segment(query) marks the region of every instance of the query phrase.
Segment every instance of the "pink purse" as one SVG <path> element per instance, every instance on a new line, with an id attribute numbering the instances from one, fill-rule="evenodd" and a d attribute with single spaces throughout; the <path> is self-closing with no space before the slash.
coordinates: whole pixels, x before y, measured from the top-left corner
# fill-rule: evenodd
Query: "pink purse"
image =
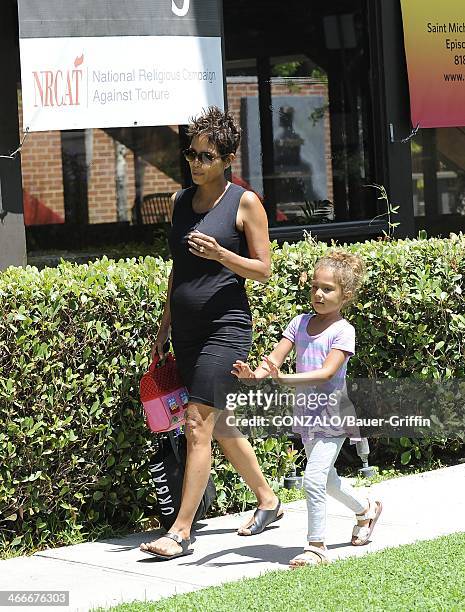
<path id="1" fill-rule="evenodd" d="M 179 427 L 185 423 L 185 412 L 189 398 L 187 390 L 183 384 L 177 371 L 175 359 L 172 354 L 168 353 L 161 363 L 158 354 L 150 366 L 149 371 L 142 376 L 140 383 L 140 396 L 144 409 L 149 429 L 154 432 L 167 432 Z"/>

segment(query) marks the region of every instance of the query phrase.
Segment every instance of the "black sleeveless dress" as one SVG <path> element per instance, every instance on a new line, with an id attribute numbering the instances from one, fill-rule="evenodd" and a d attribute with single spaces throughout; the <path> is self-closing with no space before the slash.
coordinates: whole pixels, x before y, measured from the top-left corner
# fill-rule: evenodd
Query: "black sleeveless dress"
<path id="1" fill-rule="evenodd" d="M 231 183 L 215 207 L 204 213 L 193 212 L 192 202 L 197 186 L 193 186 L 178 192 L 174 206 L 169 243 L 173 261 L 173 275 L 170 301 L 172 341 L 179 372 L 189 392 L 191 401 L 222 409 L 224 405 L 224 394 L 228 388 L 233 389 L 236 378 L 231 373 L 233 363 L 238 359 L 246 361 L 252 341 L 252 326 L 250 310 L 244 285 L 245 280 L 218 262 L 190 254 L 187 236 L 194 229 L 215 238 L 222 247 L 243 256 L 249 256 L 244 234 L 236 229 L 236 217 L 241 197 L 246 190 Z"/>

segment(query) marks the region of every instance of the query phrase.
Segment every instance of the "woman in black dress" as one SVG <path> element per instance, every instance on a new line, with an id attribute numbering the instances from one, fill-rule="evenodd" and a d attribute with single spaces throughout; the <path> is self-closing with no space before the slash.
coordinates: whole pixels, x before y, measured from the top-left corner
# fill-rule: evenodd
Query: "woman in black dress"
<path id="1" fill-rule="evenodd" d="M 217 390 L 236 379 L 231 373 L 233 363 L 237 360 L 246 361 L 252 339 L 251 315 L 244 286 L 246 278 L 266 282 L 271 274 L 267 218 L 261 202 L 255 194 L 227 181 L 224 174 L 234 158 L 240 139 L 240 132 L 231 115 L 211 106 L 189 126 L 190 147 L 184 153 L 190 165 L 194 185 L 172 195 L 172 228 L 169 241 L 173 260 L 173 267 L 168 284 L 168 296 L 153 351 L 163 357 L 163 346 L 171 333 L 178 368 L 190 395 L 186 418 L 187 458 L 182 501 L 179 513 L 168 534 L 152 542 L 141 545 L 141 550 L 163 559 L 171 559 L 192 552 L 189 546 L 192 521 L 205 489 L 211 469 L 211 436 L 217 439 L 225 455 L 256 495 L 258 506 L 253 516 L 237 532 L 241 535 L 254 535 L 282 516 L 279 501 L 264 478 L 251 445 L 244 437 L 222 435 L 214 427 L 222 406 Z"/>

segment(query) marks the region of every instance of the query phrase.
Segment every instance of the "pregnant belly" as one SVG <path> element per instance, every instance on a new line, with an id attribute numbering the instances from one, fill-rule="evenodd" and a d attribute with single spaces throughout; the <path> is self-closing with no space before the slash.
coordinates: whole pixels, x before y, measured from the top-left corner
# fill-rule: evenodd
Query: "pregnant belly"
<path id="1" fill-rule="evenodd" d="M 170 306 L 173 324 L 180 325 L 195 325 L 194 317 L 211 322 L 231 320 L 237 320 L 242 323 L 250 321 L 250 310 L 245 289 L 237 283 L 217 287 L 207 286 L 200 282 L 191 281 L 187 283 L 182 283 L 172 288 Z"/>

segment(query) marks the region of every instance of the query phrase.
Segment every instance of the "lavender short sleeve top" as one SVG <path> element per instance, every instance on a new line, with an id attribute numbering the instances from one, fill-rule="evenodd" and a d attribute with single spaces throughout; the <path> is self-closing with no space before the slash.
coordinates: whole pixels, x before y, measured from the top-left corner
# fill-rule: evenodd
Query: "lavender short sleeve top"
<path id="1" fill-rule="evenodd" d="M 338 349 L 348 353 L 342 366 L 329 382 L 307 387 L 304 392 L 312 393 L 337 394 L 338 397 L 347 397 L 345 380 L 349 358 L 355 353 L 355 329 L 345 318 L 335 322 L 318 335 L 309 335 L 307 330 L 310 319 L 316 315 L 310 314 L 303 314 L 295 317 L 286 328 L 282 335 L 289 340 L 294 343 L 297 357 L 296 368 L 297 373 L 315 370 L 322 367 L 326 358 L 332 349 Z M 353 433 L 337 427 L 313 427 L 294 425 L 293 430 L 301 435 L 304 441 L 317 437 L 326 436 L 349 435 Z M 308 414 L 331 417 L 338 413 L 337 407 L 320 408 L 309 411 L 306 406 L 295 407 L 294 414 L 298 415 Z"/>

